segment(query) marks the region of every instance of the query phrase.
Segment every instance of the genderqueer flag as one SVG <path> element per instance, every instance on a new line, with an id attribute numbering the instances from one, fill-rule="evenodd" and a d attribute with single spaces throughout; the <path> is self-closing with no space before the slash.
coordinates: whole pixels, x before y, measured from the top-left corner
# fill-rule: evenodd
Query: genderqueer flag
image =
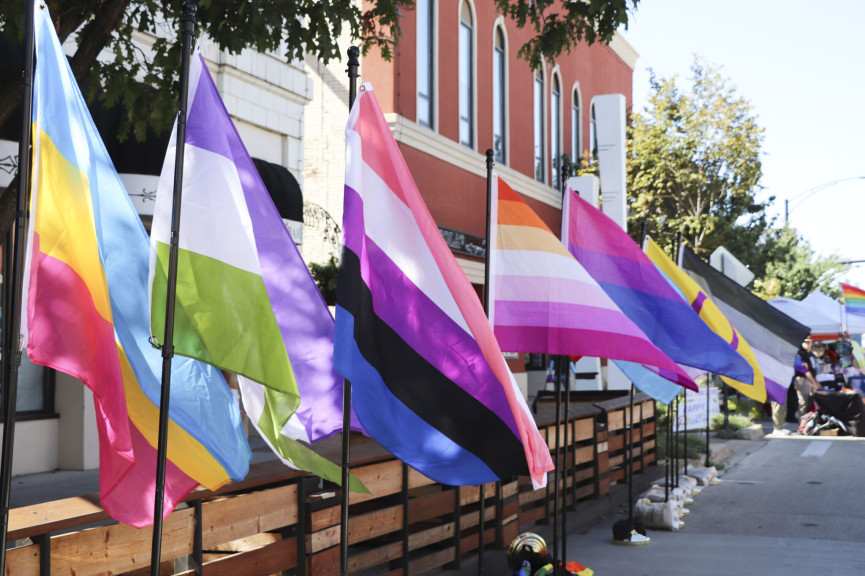
<path id="1" fill-rule="evenodd" d="M 412 178 L 369 84 L 364 84 L 351 110 L 346 131 L 346 171 L 344 217 L 344 245 L 337 294 L 335 366 L 351 383 L 354 408 L 367 433 L 391 453 L 431 479 L 448 485 L 476 485 L 527 473 L 537 487 L 546 483 L 546 473 L 553 468 L 550 452 L 505 361 L 479 299 L 436 226 Z"/>
<path id="2" fill-rule="evenodd" d="M 31 361 L 78 377 L 93 393 L 99 438 L 100 505 L 116 520 L 138 527 L 153 524 L 162 357 L 148 342 L 147 278 L 149 243 L 145 229 L 128 196 L 95 127 L 60 44 L 47 8 L 35 3 L 36 73 L 34 88 L 33 172 L 23 310 L 22 329 Z M 212 367 L 190 359 L 182 359 L 172 365 L 172 400 L 169 413 L 168 445 L 163 514 L 167 515 L 199 483 L 212 490 L 246 475 L 251 454 L 242 426 L 239 408 L 221 373 Z"/>
<path id="3" fill-rule="evenodd" d="M 342 430 L 342 381 L 333 370 L 333 319 L 252 162 L 226 110 L 200 53 L 192 59 L 187 117 L 176 296 L 174 343 L 176 354 L 192 357 L 239 375 L 244 405 L 251 421 L 284 462 L 339 484 L 342 469 L 297 441 L 314 442 Z M 155 339 L 163 339 L 176 142 L 176 133 L 171 138 L 157 192 L 151 236 L 151 330 Z M 364 489 L 353 479 L 351 489 Z"/>

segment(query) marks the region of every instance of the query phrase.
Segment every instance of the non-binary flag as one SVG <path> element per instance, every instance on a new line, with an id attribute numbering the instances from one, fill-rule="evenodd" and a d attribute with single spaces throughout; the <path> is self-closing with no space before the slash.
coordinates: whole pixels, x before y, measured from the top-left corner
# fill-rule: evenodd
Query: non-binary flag
<path id="1" fill-rule="evenodd" d="M 24 277 L 25 311 L 22 327 L 31 361 L 74 375 L 93 391 L 100 444 L 100 494 L 102 507 L 116 520 L 139 527 L 153 523 L 162 356 L 148 341 L 147 281 L 148 237 L 98 134 L 58 40 L 47 8 L 36 5 L 36 76 L 34 88 L 33 161 L 33 193 L 31 197 L 28 258 Z M 167 515 L 198 483 L 212 489 L 246 476 L 251 453 L 242 428 L 239 407 L 220 372 L 211 367 L 188 359 L 173 366 L 168 455 L 163 512 Z"/>
<path id="2" fill-rule="evenodd" d="M 249 419 L 286 464 L 315 473 L 335 483 L 341 483 L 341 468 L 298 442 L 318 441 L 342 429 L 342 380 L 333 369 L 333 319 L 227 112 L 200 52 L 191 61 L 180 226 L 174 340 L 175 352 L 240 375 L 240 389 Z M 176 128 L 170 142 L 158 187 L 151 236 L 151 329 L 155 339 L 163 339 L 176 146 Z M 364 490 L 353 478 L 352 489 Z"/>
<path id="3" fill-rule="evenodd" d="M 840 283 L 846 311 L 848 313 L 861 314 L 865 314 L 865 291 L 857 287 L 844 283 Z"/>
<path id="4" fill-rule="evenodd" d="M 662 276 L 637 243 L 618 225 L 599 210 L 583 199 L 571 188 L 567 186 L 568 213 L 562 218 L 567 220 L 567 235 L 562 237 L 569 250 L 614 302 L 649 338 L 661 350 L 678 363 L 747 382 L 753 382 L 753 370 L 745 359 L 722 338 L 708 327 Z"/>
<path id="5" fill-rule="evenodd" d="M 518 352 L 592 356 L 632 362 L 656 367 L 678 384 L 697 387 L 680 367 L 650 342 L 642 330 L 626 317 L 612 300 L 537 215 L 509 185 L 494 173 L 492 183 L 490 257 L 490 319 L 500 346 L 507 351 Z"/>
<path id="6" fill-rule="evenodd" d="M 810 329 L 761 299 L 706 263 L 687 247 L 683 246 L 680 251 L 680 268 L 699 284 L 706 295 L 714 301 L 720 311 L 750 345 L 762 372 L 768 397 L 778 403 L 785 403 L 787 390 L 793 377 L 795 355 L 804 339 L 809 335 Z"/>
<path id="7" fill-rule="evenodd" d="M 726 377 L 722 377 L 724 382 L 760 403 L 764 403 L 767 397 L 765 381 L 754 352 L 748 342 L 734 327 L 702 289 L 690 276 L 677 266 L 651 238 L 647 238 L 644 248 L 647 256 L 658 268 L 680 291 L 707 326 L 724 339 L 746 359 L 754 372 L 753 383 L 749 384 Z"/>
<path id="8" fill-rule="evenodd" d="M 368 434 L 397 457 L 436 482 L 453 485 L 476 485 L 528 472 L 536 486 L 542 485 L 553 466 L 549 451 L 508 368 L 479 299 L 444 240 L 425 205 L 384 118 L 370 85 L 365 83 L 353 105 L 346 130 L 346 174 L 344 216 L 344 245 L 337 294 L 335 366 L 352 384 L 353 407 Z"/>

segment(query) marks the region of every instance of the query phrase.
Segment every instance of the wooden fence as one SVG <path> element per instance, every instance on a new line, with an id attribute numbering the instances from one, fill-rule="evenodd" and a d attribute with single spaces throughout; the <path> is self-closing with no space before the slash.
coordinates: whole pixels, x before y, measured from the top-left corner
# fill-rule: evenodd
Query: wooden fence
<path id="1" fill-rule="evenodd" d="M 371 495 L 351 495 L 349 525 L 349 574 L 374 569 L 381 574 L 418 574 L 444 568 L 458 568 L 468 554 L 476 553 L 479 543 L 479 517 L 483 512 L 485 550 L 505 548 L 515 536 L 540 522 L 548 522 L 554 511 L 553 485 L 558 481 L 563 495 L 560 506 L 572 507 L 582 500 L 604 497 L 616 483 L 624 481 L 629 404 L 627 396 L 599 401 L 592 396 L 575 397 L 566 422 L 556 428 L 553 412 L 543 405 L 535 419 L 552 452 L 559 444 L 558 474 L 551 474 L 548 487 L 534 491 L 529 479 L 522 477 L 486 485 L 484 511 L 479 510 L 479 488 L 438 485 L 365 439 L 353 440 L 351 469 L 371 489 Z M 254 465 L 246 479 L 214 492 L 201 489 L 190 494 L 183 507 L 173 512 L 164 520 L 161 575 L 244 576 L 282 574 L 321 576 L 339 573 L 340 492 L 303 473 L 289 470 L 274 460 Z M 98 494 L 11 509 L 6 574 L 18 576 L 43 575 L 149 575 L 151 528 L 138 529 L 112 522 L 98 504 Z M 633 470 L 642 471 L 655 462 L 655 426 L 654 401 L 639 393 L 634 404 Z M 320 445 L 320 453 L 338 461 L 339 437 Z"/>

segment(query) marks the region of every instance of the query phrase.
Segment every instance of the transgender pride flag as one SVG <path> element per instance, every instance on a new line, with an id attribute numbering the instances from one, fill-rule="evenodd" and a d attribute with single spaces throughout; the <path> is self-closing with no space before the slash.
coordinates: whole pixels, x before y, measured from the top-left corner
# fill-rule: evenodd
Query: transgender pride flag
<path id="1" fill-rule="evenodd" d="M 344 215 L 344 250 L 340 268 L 336 313 L 335 367 L 352 383 L 353 408 L 368 434 L 397 457 L 436 482 L 453 485 L 474 485 L 528 473 L 536 486 L 542 485 L 553 466 L 549 451 L 506 364 L 479 299 L 444 240 L 425 205 L 389 129 L 369 84 L 364 84 L 353 106 L 346 131 L 347 158 Z"/>
<path id="2" fill-rule="evenodd" d="M 490 252 L 491 306 L 490 319 L 501 347 L 506 351 L 589 356 L 628 361 L 654 367 L 662 372 L 664 378 L 686 387 L 697 389 L 691 378 L 674 362 L 651 343 L 642 330 L 626 316 L 528 205 L 503 181 L 494 174 L 492 183 Z"/>

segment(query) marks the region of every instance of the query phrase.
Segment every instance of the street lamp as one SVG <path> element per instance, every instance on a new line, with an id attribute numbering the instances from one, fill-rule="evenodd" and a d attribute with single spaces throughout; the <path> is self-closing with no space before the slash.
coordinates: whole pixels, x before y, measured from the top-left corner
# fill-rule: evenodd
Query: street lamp
<path id="1" fill-rule="evenodd" d="M 789 218 L 789 214 L 795 207 L 790 208 L 790 202 L 801 199 L 799 204 L 812 195 L 822 190 L 843 182 L 855 180 L 865 180 L 865 176 L 858 176 L 852 177 L 843 178 L 821 184 L 805 191 L 790 199 L 785 199 L 785 224 L 788 224 Z"/>

